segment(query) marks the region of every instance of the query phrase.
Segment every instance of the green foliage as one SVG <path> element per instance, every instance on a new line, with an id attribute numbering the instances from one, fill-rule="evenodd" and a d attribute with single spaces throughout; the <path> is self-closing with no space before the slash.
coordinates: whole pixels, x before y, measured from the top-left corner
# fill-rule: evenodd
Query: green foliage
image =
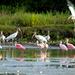
<path id="1" fill-rule="evenodd" d="M 21 10 L 18 11 L 16 11 L 16 12 L 12 14 L 13 13 L 7 14 L 6 12 L 6 15 L 3 11 L 1 14 L 0 19 L 0 25 L 12 25 L 17 26 L 18 24 L 23 27 L 23 26 L 26 27 L 33 26 L 31 27 L 45 26 L 53 26 L 60 25 L 69 24 L 73 24 L 72 20 L 71 22 L 67 20 L 67 18 L 69 14 L 65 13 L 58 13 L 60 12 L 55 13 L 55 14 L 51 12 L 45 13 L 33 13 L 25 12 Z"/>
<path id="2" fill-rule="evenodd" d="M 26 12 L 22 10 L 16 10 L 16 12 L 14 13 L 9 13 L 9 12 L 7 13 L 3 11 L 1 11 L 0 16 L 0 30 L 3 30 L 5 35 L 7 36 L 10 32 L 11 33 L 15 32 L 15 30 L 16 30 L 18 26 L 22 28 L 22 33 L 23 37 L 20 39 L 18 40 L 24 41 L 22 40 L 26 41 L 30 41 L 32 40 L 31 37 L 34 31 L 37 31 L 37 34 L 46 35 L 47 35 L 47 31 L 49 30 L 50 32 L 51 40 L 56 40 L 65 39 L 63 38 L 68 37 L 73 38 L 73 34 L 74 36 L 73 31 L 74 25 L 72 21 L 73 20 L 67 20 L 67 19 L 69 15 L 69 13 L 64 12 L 66 13 L 61 12 L 63 13 L 58 12 L 54 13 L 50 12 L 44 13 L 34 13 Z"/>

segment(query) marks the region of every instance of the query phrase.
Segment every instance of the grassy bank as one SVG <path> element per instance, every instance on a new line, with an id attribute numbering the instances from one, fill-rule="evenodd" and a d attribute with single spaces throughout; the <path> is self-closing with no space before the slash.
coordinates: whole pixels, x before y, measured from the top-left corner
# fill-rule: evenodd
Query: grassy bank
<path id="1" fill-rule="evenodd" d="M 58 12 L 54 13 L 50 12 L 46 13 L 33 13 L 25 12 L 21 10 L 18 11 L 14 12 L 16 13 L 9 13 L 1 12 L 0 15 L 0 27 L 1 25 L 10 26 L 17 26 L 19 23 L 19 26 L 26 27 L 32 27 L 45 26 L 64 26 L 69 24 L 73 24 L 72 20 L 67 20 L 67 19 L 69 15 L 69 13 L 65 12 L 64 14 L 63 12 L 61 13 Z"/>
<path id="2" fill-rule="evenodd" d="M 31 37 L 34 31 L 37 31 L 37 33 L 43 35 L 47 35 L 47 31 L 49 30 L 50 32 L 51 40 L 58 40 L 63 39 L 67 37 L 73 38 L 74 34 L 73 34 L 74 32 L 73 31 L 74 25 L 72 21 L 73 20 L 69 20 L 67 19 L 69 15 L 69 14 L 68 12 L 62 13 L 64 12 L 58 13 L 60 12 L 51 13 L 53 12 L 41 13 L 34 13 L 26 12 L 22 10 L 17 10 L 13 13 L 11 13 L 3 11 L 0 12 L 0 30 L 3 30 L 5 36 L 7 36 L 12 33 L 15 32 L 18 26 L 21 27 L 22 33 L 23 34 L 19 35 L 19 37 L 23 36 L 22 37 L 20 40 L 24 41 L 28 41 L 32 40 Z"/>

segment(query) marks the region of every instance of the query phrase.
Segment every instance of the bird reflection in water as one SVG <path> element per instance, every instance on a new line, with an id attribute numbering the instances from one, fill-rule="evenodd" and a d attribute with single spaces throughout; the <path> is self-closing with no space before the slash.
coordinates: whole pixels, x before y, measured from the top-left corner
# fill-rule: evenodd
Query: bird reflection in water
<path id="1" fill-rule="evenodd" d="M 0 60 L 4 59 L 3 58 L 3 57 L 0 53 Z"/>
<path id="2" fill-rule="evenodd" d="M 43 62 L 47 60 L 47 51 L 43 50 L 41 50 L 40 55 L 40 60 L 43 61 Z"/>

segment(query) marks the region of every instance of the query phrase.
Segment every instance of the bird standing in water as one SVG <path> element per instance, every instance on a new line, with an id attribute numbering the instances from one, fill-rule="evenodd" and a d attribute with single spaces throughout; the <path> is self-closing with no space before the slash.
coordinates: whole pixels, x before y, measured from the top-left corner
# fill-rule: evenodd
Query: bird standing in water
<path id="1" fill-rule="evenodd" d="M 37 41 L 37 46 L 42 49 L 48 49 L 48 44 L 46 43 L 42 43 L 44 42 L 40 43 Z"/>
<path id="2" fill-rule="evenodd" d="M 3 31 L 1 31 L 0 39 L 4 45 L 5 42 L 5 38 L 6 38 L 3 33 Z"/>
<path id="3" fill-rule="evenodd" d="M 48 35 L 46 36 L 45 37 L 48 42 L 50 39 L 49 31 L 48 30 Z"/>
<path id="4" fill-rule="evenodd" d="M 66 50 L 67 52 L 68 49 L 66 45 L 62 43 L 62 42 L 61 40 L 59 46 L 61 50 Z"/>
<path id="5" fill-rule="evenodd" d="M 16 32 L 12 34 L 5 38 L 5 39 L 8 43 L 9 40 L 12 40 L 12 43 L 13 41 L 17 36 L 19 32 L 20 31 L 21 31 L 19 27 Z"/>
<path id="6" fill-rule="evenodd" d="M 33 38 L 34 37 L 40 42 L 46 42 L 47 44 L 47 40 L 44 36 L 40 35 L 37 35 L 35 31 L 32 37 Z"/>
<path id="7" fill-rule="evenodd" d="M 69 39 L 66 39 L 66 44 L 68 49 L 72 50 L 75 49 L 75 46 L 67 41 L 69 41 Z"/>

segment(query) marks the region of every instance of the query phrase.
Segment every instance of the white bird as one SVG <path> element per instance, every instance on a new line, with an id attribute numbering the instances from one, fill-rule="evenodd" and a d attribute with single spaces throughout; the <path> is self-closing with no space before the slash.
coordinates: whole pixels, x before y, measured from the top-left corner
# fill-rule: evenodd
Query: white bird
<path id="1" fill-rule="evenodd" d="M 6 38 L 5 39 L 6 41 L 13 40 L 17 37 L 19 31 L 21 31 L 19 27 L 16 32 L 10 35 Z"/>
<path id="2" fill-rule="evenodd" d="M 72 15 L 67 19 L 72 18 L 70 19 L 75 20 L 75 9 L 73 4 L 68 0 L 67 0 L 68 6 L 69 9 Z"/>
<path id="3" fill-rule="evenodd" d="M 5 38 L 6 38 L 3 33 L 3 31 L 1 31 L 0 41 L 1 39 L 3 43 L 5 42 Z"/>
<path id="4" fill-rule="evenodd" d="M 40 35 L 37 35 L 35 31 L 32 37 L 34 37 L 40 42 L 46 42 L 47 44 L 47 40 L 44 36 Z"/>
<path id="5" fill-rule="evenodd" d="M 48 30 L 48 35 L 46 36 L 45 37 L 48 42 L 50 39 L 49 31 Z"/>

